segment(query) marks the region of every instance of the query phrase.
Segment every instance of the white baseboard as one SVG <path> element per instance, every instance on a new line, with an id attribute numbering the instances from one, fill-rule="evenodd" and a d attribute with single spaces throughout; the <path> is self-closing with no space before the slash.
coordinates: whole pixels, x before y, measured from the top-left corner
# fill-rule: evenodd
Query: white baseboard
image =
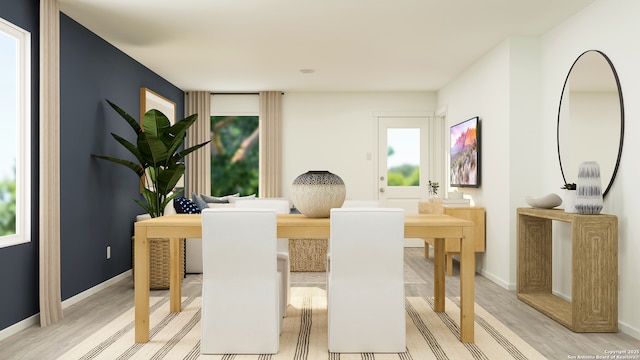
<path id="1" fill-rule="evenodd" d="M 514 284 L 510 284 L 504 281 L 500 278 L 482 269 L 478 271 L 482 276 L 501 287 L 507 290 L 512 291 L 516 290 L 516 286 Z"/>
<path id="2" fill-rule="evenodd" d="M 62 310 L 72 305 L 126 278 L 132 276 L 132 271 L 128 270 L 95 286 L 64 301 L 62 301 Z M 0 340 L 3 340 L 24 330 L 32 326 L 40 324 L 40 316 L 38 312 L 36 315 L 31 316 L 0 331 Z"/>
<path id="3" fill-rule="evenodd" d="M 636 328 L 630 326 L 625 323 L 619 321 L 618 323 L 618 327 L 619 331 L 637 339 L 640 340 L 640 330 Z"/>
<path id="4" fill-rule="evenodd" d="M 95 286 L 80 293 L 72 297 L 62 301 L 62 308 L 64 309 L 77 303 L 102 290 L 107 288 L 112 285 L 128 277 L 132 276 L 132 270 L 128 270 Z"/>
<path id="5" fill-rule="evenodd" d="M 512 291 L 516 291 L 516 284 L 509 284 L 503 281 L 499 278 L 485 271 L 480 271 L 480 274 L 494 283 L 503 288 Z M 624 323 L 619 321 L 618 324 L 618 331 L 640 340 L 640 330 Z M 570 302 L 570 298 L 563 294 L 554 291 L 553 294 Z"/>
<path id="6" fill-rule="evenodd" d="M 38 313 L 21 321 L 10 326 L 0 331 L 0 341 L 5 339 L 20 332 L 21 331 L 39 323 L 40 322 L 39 317 L 40 319 L 39 313 Z"/>

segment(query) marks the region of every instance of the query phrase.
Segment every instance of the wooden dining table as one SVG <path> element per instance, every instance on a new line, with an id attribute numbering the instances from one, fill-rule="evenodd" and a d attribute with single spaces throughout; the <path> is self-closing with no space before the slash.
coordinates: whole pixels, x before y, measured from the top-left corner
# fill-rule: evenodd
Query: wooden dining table
<path id="1" fill-rule="evenodd" d="M 473 222 L 442 214 L 405 214 L 404 238 L 434 238 L 434 312 L 445 312 L 445 255 L 444 251 L 445 239 L 459 238 L 461 242 L 460 265 L 460 341 L 464 343 L 474 343 L 474 297 L 475 255 L 473 233 Z M 181 312 L 181 303 L 180 238 L 202 238 L 202 222 L 200 214 L 174 214 L 136 222 L 134 231 L 135 267 L 134 286 L 135 318 L 135 343 L 149 342 L 150 264 L 149 239 L 160 238 L 170 238 L 170 312 Z M 330 238 L 330 218 L 310 218 L 300 214 L 279 214 L 277 218 L 277 238 Z"/>

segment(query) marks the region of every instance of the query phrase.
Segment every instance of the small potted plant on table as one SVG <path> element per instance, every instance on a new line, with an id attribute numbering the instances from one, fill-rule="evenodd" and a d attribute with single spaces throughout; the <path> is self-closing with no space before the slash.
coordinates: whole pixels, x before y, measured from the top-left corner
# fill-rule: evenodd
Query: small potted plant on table
<path id="1" fill-rule="evenodd" d="M 429 189 L 428 189 L 430 197 L 430 201 L 434 202 L 438 202 L 443 200 L 438 196 L 439 183 L 429 180 L 428 185 Z"/>
<path id="2" fill-rule="evenodd" d="M 576 202 L 576 191 L 577 187 L 575 183 L 565 183 L 565 185 L 560 189 L 564 189 L 564 211 L 568 213 L 576 213 L 578 212 L 575 206 Z"/>

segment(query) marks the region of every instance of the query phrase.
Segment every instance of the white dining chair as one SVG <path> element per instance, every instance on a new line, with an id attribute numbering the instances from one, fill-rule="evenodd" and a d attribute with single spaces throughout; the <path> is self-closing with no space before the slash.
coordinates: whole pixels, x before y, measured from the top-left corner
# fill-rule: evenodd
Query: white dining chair
<path id="1" fill-rule="evenodd" d="M 202 211 L 203 271 L 201 328 L 201 354 L 273 354 L 278 352 L 282 318 L 280 312 L 280 290 L 281 274 L 277 271 L 276 242 L 277 222 L 275 209 L 227 208 L 223 209 L 206 209 Z"/>
<path id="2" fill-rule="evenodd" d="M 358 200 L 348 199 L 343 202 L 342 208 L 352 208 L 367 207 L 365 208 L 374 207 L 381 207 L 381 202 L 377 200 Z M 330 242 L 328 242 L 327 247 L 327 252 L 326 269 L 330 268 L 331 255 Z"/>
<path id="3" fill-rule="evenodd" d="M 343 353 L 394 353 L 406 351 L 405 297 L 403 276 L 404 210 L 400 209 L 380 208 L 337 208 L 331 210 L 330 218 L 331 226 L 330 235 L 331 259 L 328 271 L 327 287 L 328 303 L 328 346 L 330 352 Z"/>
<path id="4" fill-rule="evenodd" d="M 278 271 L 283 274 L 283 280 L 281 288 L 281 313 L 284 318 L 286 315 L 286 309 L 290 302 L 290 259 L 288 243 L 288 238 L 277 238 L 277 247 Z M 290 204 L 287 199 L 279 198 L 256 198 L 254 199 L 249 199 L 236 202 L 236 208 L 264 208 L 275 209 L 277 214 L 290 214 Z"/>

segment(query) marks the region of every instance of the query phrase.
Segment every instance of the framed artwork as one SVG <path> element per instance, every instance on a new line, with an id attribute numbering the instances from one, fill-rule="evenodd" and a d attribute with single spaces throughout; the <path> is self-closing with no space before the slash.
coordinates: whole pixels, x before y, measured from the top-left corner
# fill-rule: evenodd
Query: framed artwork
<path id="1" fill-rule="evenodd" d="M 480 122 L 479 117 L 474 117 L 450 127 L 450 187 L 480 187 L 480 133 L 479 128 Z"/>
<path id="2" fill-rule="evenodd" d="M 169 120 L 172 125 L 176 123 L 176 103 L 145 87 L 140 87 L 140 116 L 139 120 L 142 127 L 142 121 L 145 113 L 152 109 L 160 110 Z M 150 186 L 146 186 L 146 176 L 140 177 L 141 192 L 144 187 L 152 188 Z"/>
<path id="3" fill-rule="evenodd" d="M 153 109 L 159 110 L 161 112 L 170 120 L 171 124 L 175 124 L 176 118 L 176 103 L 172 101 L 145 87 L 140 87 L 140 121 L 141 123 L 145 113 L 150 110 Z"/>

